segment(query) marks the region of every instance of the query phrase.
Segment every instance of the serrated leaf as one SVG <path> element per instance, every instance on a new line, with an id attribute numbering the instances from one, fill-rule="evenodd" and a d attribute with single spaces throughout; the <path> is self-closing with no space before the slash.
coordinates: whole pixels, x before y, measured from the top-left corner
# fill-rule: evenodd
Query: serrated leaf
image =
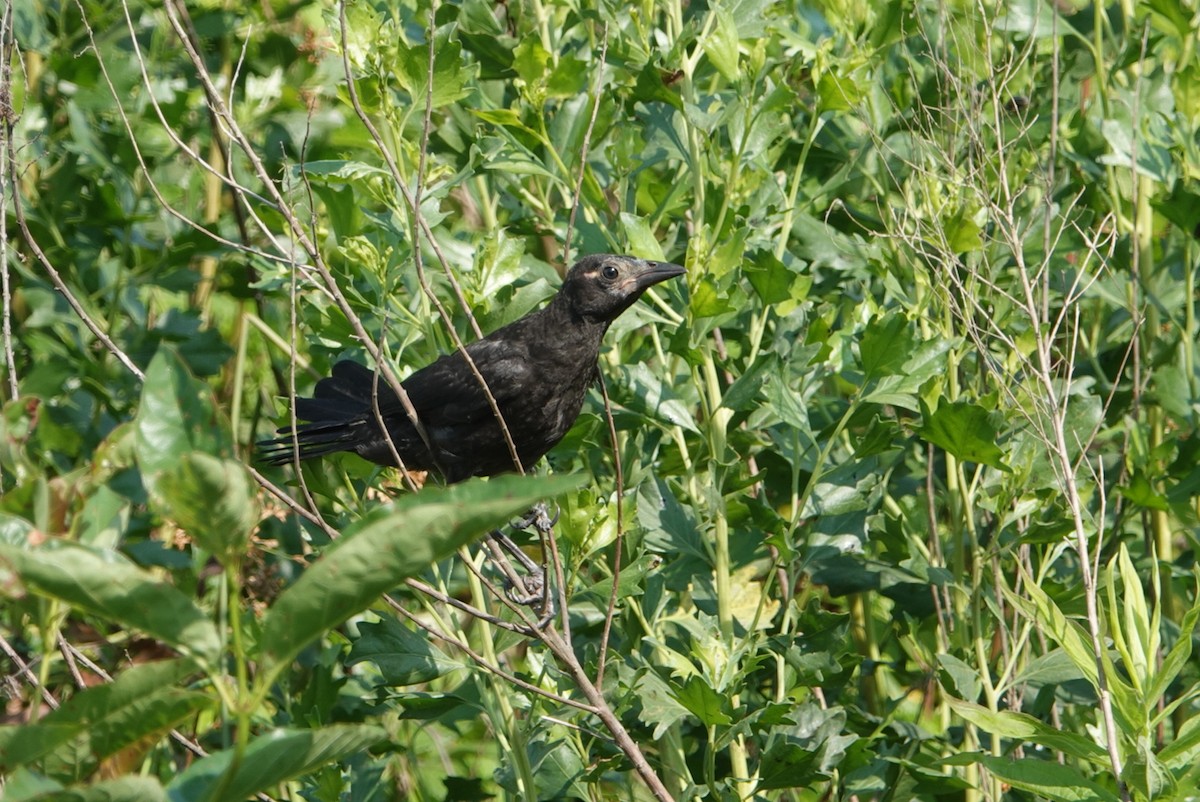
<path id="1" fill-rule="evenodd" d="M 764 304 L 768 306 L 790 300 L 799 300 L 806 296 L 812 285 L 812 277 L 795 273 L 769 251 L 761 250 L 756 252 L 743 264 L 742 271 Z"/>
<path id="2" fill-rule="evenodd" d="M 428 43 L 400 48 L 396 75 L 402 85 L 409 91 L 414 108 L 423 109 L 425 105 L 426 95 L 430 94 L 431 107 L 436 109 L 467 96 L 472 90 L 469 85 L 478 71 L 478 66 L 462 57 L 462 45 L 452 37 L 453 28 L 447 26 L 436 31 L 434 38 L 434 54 L 432 77 L 429 62 L 430 51 Z M 432 78 L 432 90 L 428 87 Z"/>
<path id="3" fill-rule="evenodd" d="M 725 697 L 717 693 L 700 675 L 691 675 L 682 685 L 675 688 L 675 698 L 705 726 L 726 725 L 731 723 L 731 718 L 724 710 Z"/>
<path id="4" fill-rule="evenodd" d="M 883 376 L 898 373 L 915 351 L 914 333 L 907 318 L 901 314 L 894 313 L 872 319 L 865 328 L 859 344 L 860 364 L 867 380 L 877 379 Z"/>
<path id="5" fill-rule="evenodd" d="M 464 663 L 451 659 L 434 644 L 424 632 L 411 630 L 395 618 L 384 618 L 378 623 L 362 623 L 358 625 L 360 635 L 354 642 L 345 664 L 351 666 L 363 661 L 375 663 L 386 685 L 399 686 L 427 682 L 463 667 Z"/>
<path id="6" fill-rule="evenodd" d="M 1000 435 L 987 410 L 968 402 L 957 402 L 943 405 L 930 415 L 927 408 L 924 422 L 917 432 L 921 438 L 943 449 L 962 461 L 984 464 L 1007 473 L 1012 472 L 1003 461 L 1003 451 L 996 445 Z"/>

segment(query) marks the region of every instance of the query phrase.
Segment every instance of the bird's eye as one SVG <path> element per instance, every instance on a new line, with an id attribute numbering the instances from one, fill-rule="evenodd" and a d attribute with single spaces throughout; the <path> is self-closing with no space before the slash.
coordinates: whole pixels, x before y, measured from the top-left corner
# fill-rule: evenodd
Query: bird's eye
<path id="1" fill-rule="evenodd" d="M 619 275 L 619 271 L 614 265 L 605 265 L 602 269 L 601 273 L 604 278 L 610 280 L 615 280 Z"/>

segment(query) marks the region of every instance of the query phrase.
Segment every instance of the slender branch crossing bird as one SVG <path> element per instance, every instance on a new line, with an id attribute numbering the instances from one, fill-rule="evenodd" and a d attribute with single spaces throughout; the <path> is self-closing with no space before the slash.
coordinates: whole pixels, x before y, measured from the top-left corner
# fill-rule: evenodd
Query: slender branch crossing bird
<path id="1" fill-rule="evenodd" d="M 636 301 L 649 286 L 686 273 L 682 266 L 605 253 L 584 257 L 569 270 L 558 293 L 547 305 L 465 347 L 479 376 L 458 351 L 445 355 L 401 382 L 425 434 L 414 425 L 398 397 L 371 369 L 352 361 L 337 362 L 330 377 L 318 381 L 312 398 L 296 398 L 297 427 L 280 429 L 277 438 L 260 442 L 265 460 L 276 464 L 349 450 L 374 463 L 396 467 L 397 454 L 407 470 L 436 471 L 450 484 L 474 476 L 489 476 L 516 470 L 511 450 L 478 378 L 483 377 L 505 422 L 523 469 L 528 470 L 568 432 L 580 412 L 587 390 L 598 378 L 598 357 L 602 339 L 610 324 Z"/>

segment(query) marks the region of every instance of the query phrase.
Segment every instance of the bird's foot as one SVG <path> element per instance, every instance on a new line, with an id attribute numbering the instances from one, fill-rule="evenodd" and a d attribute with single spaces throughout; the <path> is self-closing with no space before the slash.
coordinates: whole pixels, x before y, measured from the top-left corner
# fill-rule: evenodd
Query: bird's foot
<path id="1" fill-rule="evenodd" d="M 493 530 L 489 536 L 493 543 L 505 554 L 519 564 L 523 570 L 523 574 L 517 572 L 504 558 L 498 559 L 494 554 L 490 559 L 505 577 L 505 594 L 509 600 L 518 605 L 529 607 L 542 616 L 537 625 L 539 629 L 545 626 L 555 613 L 553 600 L 547 589 L 546 571 L 505 534 L 499 530 Z"/>
<path id="2" fill-rule="evenodd" d="M 510 528 L 514 531 L 522 531 L 533 528 L 542 533 L 548 533 L 558 521 L 561 514 L 561 508 L 556 504 L 555 512 L 551 516 L 545 502 L 539 502 L 522 517 L 510 522 Z"/>

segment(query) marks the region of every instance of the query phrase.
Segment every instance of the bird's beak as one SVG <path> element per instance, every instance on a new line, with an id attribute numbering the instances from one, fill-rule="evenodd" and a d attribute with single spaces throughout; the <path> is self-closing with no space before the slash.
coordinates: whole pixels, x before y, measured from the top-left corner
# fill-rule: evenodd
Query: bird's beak
<path id="1" fill-rule="evenodd" d="M 672 263 L 648 261 L 642 261 L 640 270 L 632 277 L 639 292 L 653 285 L 677 276 L 683 275 L 687 272 L 684 267 Z"/>

